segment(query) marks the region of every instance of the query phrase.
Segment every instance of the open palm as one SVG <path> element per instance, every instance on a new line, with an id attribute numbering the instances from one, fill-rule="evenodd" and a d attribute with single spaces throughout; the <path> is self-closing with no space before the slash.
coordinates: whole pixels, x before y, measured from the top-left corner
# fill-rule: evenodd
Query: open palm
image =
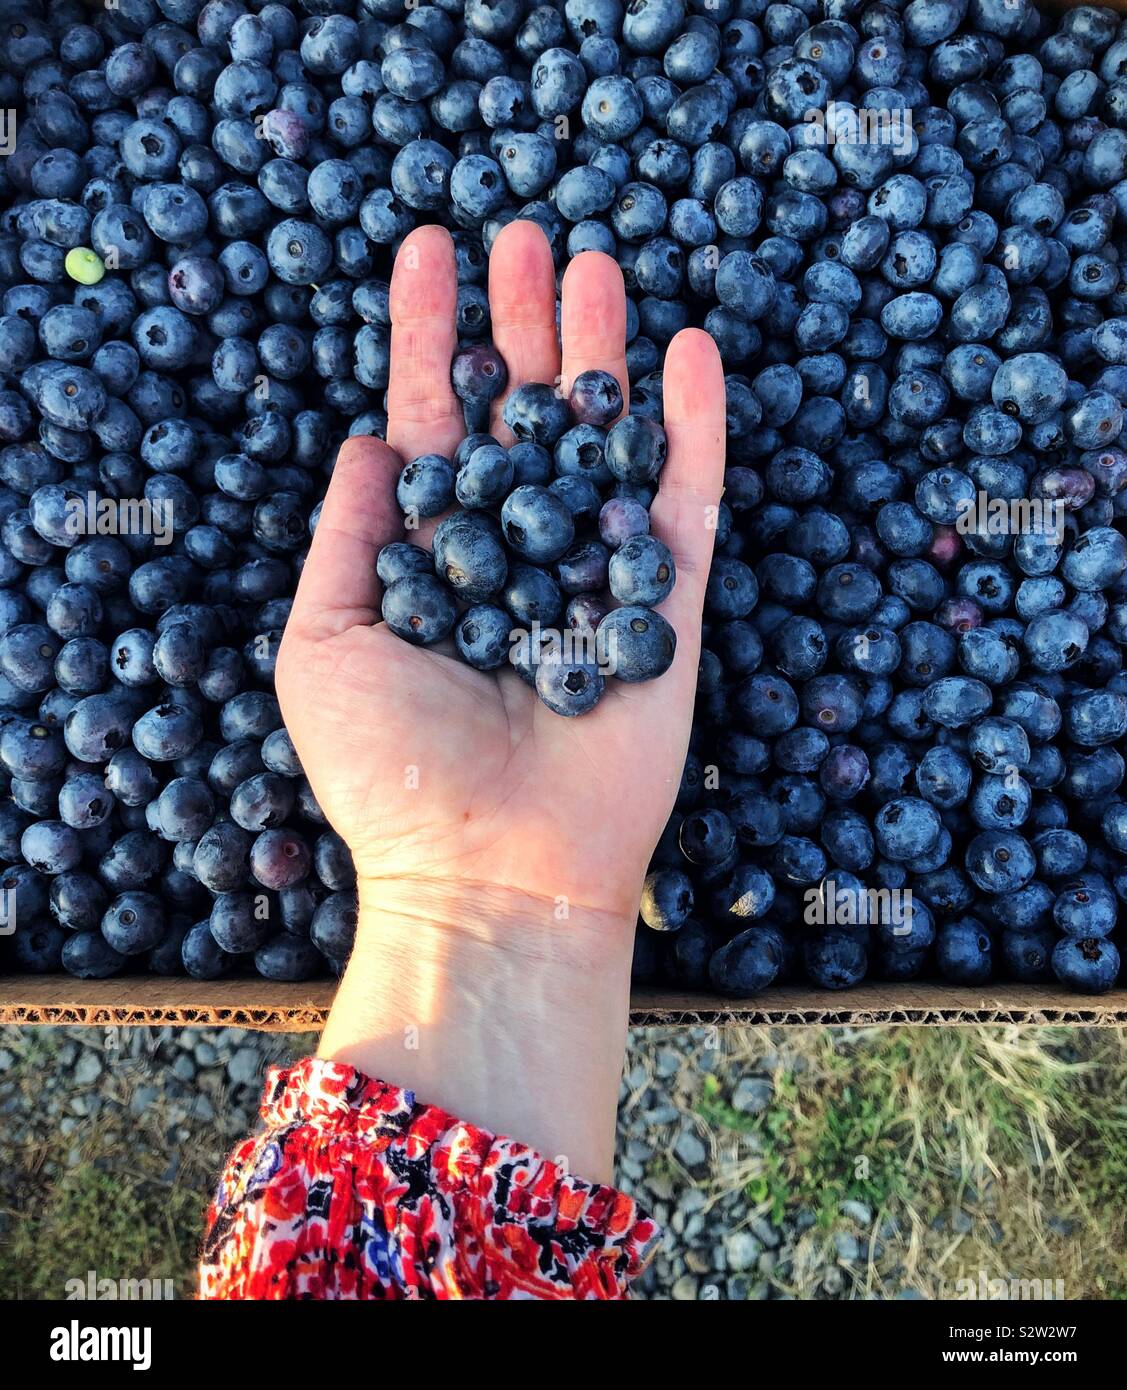
<path id="1" fill-rule="evenodd" d="M 569 720 L 549 711 L 512 670 L 481 674 L 444 650 L 413 647 L 397 638 L 381 620 L 375 560 L 382 545 L 401 538 L 425 545 L 433 528 L 405 536 L 393 489 L 403 462 L 426 452 L 451 455 L 466 431 L 450 383 L 457 289 L 453 242 L 441 227 L 422 227 L 409 236 L 397 256 L 391 287 L 392 332 L 388 438 L 351 437 L 340 451 L 278 659 L 277 688 L 286 722 L 320 806 L 351 848 L 361 881 L 454 885 L 462 892 L 509 891 L 551 906 L 565 903 L 633 921 L 645 865 L 675 798 L 689 737 L 699 654 L 700 619 L 723 473 L 725 402 L 722 366 L 711 338 L 693 329 L 679 333 L 668 349 L 664 370 L 664 407 L 669 453 L 651 513 L 653 531 L 671 547 L 677 567 L 677 585 L 662 610 L 677 632 L 678 646 L 672 668 L 659 680 L 633 686 L 613 681 L 594 712 Z M 554 268 L 546 238 L 533 223 L 518 220 L 501 231 L 492 251 L 488 278 L 494 342 L 509 366 L 509 389 L 528 381 L 568 381 L 595 366 L 613 372 L 627 392 L 624 289 L 618 265 L 600 253 L 584 253 L 570 262 L 562 287 L 562 334 L 556 332 Z M 492 430 L 504 443 L 499 401 Z"/>

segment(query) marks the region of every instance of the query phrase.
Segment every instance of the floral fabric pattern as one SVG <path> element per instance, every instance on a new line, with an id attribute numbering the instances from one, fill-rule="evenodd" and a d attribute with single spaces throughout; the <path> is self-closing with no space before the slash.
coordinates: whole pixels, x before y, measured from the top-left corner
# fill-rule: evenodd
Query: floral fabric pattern
<path id="1" fill-rule="evenodd" d="M 200 1272 L 200 1296 L 205 1299 L 619 1299 L 652 1253 L 660 1232 L 632 1199 L 609 1186 L 586 1183 L 524 1145 L 458 1120 L 435 1106 L 419 1104 L 411 1092 L 371 1078 L 344 1064 L 307 1057 L 294 1067 L 269 1072 L 261 1112 L 266 1132 L 243 1141 L 230 1157 L 211 1206 Z"/>

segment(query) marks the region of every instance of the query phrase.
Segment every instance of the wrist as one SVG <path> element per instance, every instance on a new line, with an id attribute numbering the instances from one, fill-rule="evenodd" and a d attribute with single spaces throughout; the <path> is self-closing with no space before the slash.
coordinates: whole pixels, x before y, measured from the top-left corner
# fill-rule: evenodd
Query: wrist
<path id="1" fill-rule="evenodd" d="M 614 1121 L 628 1010 L 630 964 L 634 919 L 492 885 L 412 880 L 359 880 L 359 917 L 355 946 L 322 1040 L 320 1053 L 415 1091 L 419 1101 L 440 1105 L 462 1119 L 524 1141 L 551 1157 L 564 1154 L 579 1175 L 599 1180 L 610 1178 Z"/>
<path id="2" fill-rule="evenodd" d="M 452 964 L 473 960 L 475 968 L 487 970 L 490 957 L 511 956 L 530 968 L 555 969 L 587 968 L 632 948 L 636 912 L 618 912 L 490 883 L 424 878 L 379 879 L 361 876 L 357 882 L 358 912 L 357 943 L 379 941 L 389 951 L 423 950 L 436 964 L 447 958 Z"/>

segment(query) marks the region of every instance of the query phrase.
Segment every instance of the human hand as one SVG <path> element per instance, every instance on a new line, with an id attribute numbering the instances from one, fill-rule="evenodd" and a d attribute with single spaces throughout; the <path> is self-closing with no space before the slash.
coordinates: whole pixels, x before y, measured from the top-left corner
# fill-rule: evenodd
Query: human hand
<path id="1" fill-rule="evenodd" d="M 464 433 L 462 411 L 450 385 L 457 283 L 451 238 L 433 225 L 407 237 L 393 269 L 388 441 L 354 437 L 341 448 L 279 654 L 275 679 L 285 721 L 322 810 L 353 851 L 358 877 L 359 918 L 355 946 L 321 1043 L 321 1053 L 412 1088 L 422 1098 L 568 1161 L 588 1178 L 610 1178 L 635 916 L 648 858 L 673 806 L 688 745 L 699 658 L 701 614 L 724 468 L 725 391 L 721 361 L 711 337 L 686 329 L 669 346 L 663 370 L 667 461 L 651 511 L 652 529 L 674 553 L 678 581 L 662 609 L 678 635 L 676 658 L 663 678 L 642 685 L 614 682 L 594 711 L 572 720 L 550 712 L 512 670 L 481 674 L 444 650 L 406 644 L 381 621 L 376 556 L 393 539 L 427 544 L 435 523 L 406 535 L 393 492 L 402 463 L 429 451 L 451 456 Z M 508 365 L 509 389 L 528 381 L 569 381 L 591 367 L 612 371 L 626 391 L 624 288 L 617 264 L 599 252 L 576 256 L 565 273 L 562 294 L 562 358 L 556 326 L 554 269 L 546 237 L 533 223 L 517 220 L 499 234 L 488 267 L 493 340 Z M 498 401 L 492 431 L 506 441 Z"/>
<path id="2" fill-rule="evenodd" d="M 678 648 L 671 670 L 657 682 L 613 685 L 594 712 L 572 721 L 549 712 L 513 671 L 481 674 L 444 650 L 404 644 L 381 622 L 375 560 L 381 546 L 400 538 L 427 545 L 435 523 L 405 534 L 393 492 L 403 462 L 429 452 L 451 456 L 465 432 L 450 378 L 457 287 L 452 242 L 445 230 L 431 226 L 410 234 L 399 253 L 391 283 L 392 337 L 388 440 L 352 437 L 340 452 L 278 660 L 277 686 L 286 722 L 322 810 L 353 851 L 362 891 L 401 899 L 426 890 L 460 899 L 483 891 L 542 903 L 548 916 L 577 909 L 632 930 L 645 865 L 673 804 L 687 749 L 698 664 L 700 616 L 722 480 L 725 418 L 723 371 L 710 337 L 688 329 L 671 343 L 664 367 L 665 420 L 670 450 L 652 511 L 653 530 L 673 551 L 679 579 L 662 610 L 677 632 Z M 554 271 L 546 238 L 535 224 L 517 220 L 500 233 L 491 257 L 489 286 L 495 344 L 509 366 L 509 389 L 526 381 L 569 382 L 581 371 L 598 366 L 615 374 L 626 392 L 625 297 L 618 265 L 600 253 L 581 254 L 567 267 L 562 290 L 562 360 L 557 344 Z M 503 442 L 507 435 L 497 401 L 492 429 Z"/>

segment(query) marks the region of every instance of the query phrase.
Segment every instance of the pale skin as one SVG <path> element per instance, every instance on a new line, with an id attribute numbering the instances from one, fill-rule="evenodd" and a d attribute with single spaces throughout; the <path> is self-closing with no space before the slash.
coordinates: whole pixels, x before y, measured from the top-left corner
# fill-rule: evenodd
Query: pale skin
<path id="1" fill-rule="evenodd" d="M 429 451 L 451 456 L 466 431 L 450 383 L 456 291 L 453 243 L 442 228 L 413 231 L 398 254 L 391 285 L 392 338 L 387 441 L 355 436 L 341 447 L 279 655 L 276 683 L 284 717 L 319 804 L 356 859 L 360 910 L 355 945 L 320 1044 L 320 1054 L 409 1089 L 469 1122 L 523 1141 L 594 1182 L 611 1179 L 616 1105 L 627 1020 L 632 939 L 646 865 L 674 802 L 689 738 L 699 653 L 701 612 L 724 468 L 725 392 L 720 356 L 708 334 L 685 329 L 669 345 L 664 366 L 664 407 L 669 453 L 651 513 L 653 532 L 670 545 L 677 567 L 677 587 L 661 609 L 678 633 L 678 653 L 665 677 L 645 684 L 613 686 L 591 714 L 570 720 L 549 712 L 513 671 L 480 674 L 443 649 L 416 648 L 400 640 L 382 623 L 375 563 L 380 547 L 396 539 L 427 545 L 434 523 L 406 533 L 393 492 L 402 463 Z M 498 236 L 488 267 L 493 341 L 509 365 L 509 389 L 528 381 L 568 383 L 590 367 L 612 371 L 627 392 L 624 289 L 618 265 L 602 253 L 583 253 L 568 265 L 562 288 L 562 351 L 556 328 L 554 271 L 546 237 L 533 223 L 518 220 Z M 509 443 L 498 402 L 492 432 Z"/>

